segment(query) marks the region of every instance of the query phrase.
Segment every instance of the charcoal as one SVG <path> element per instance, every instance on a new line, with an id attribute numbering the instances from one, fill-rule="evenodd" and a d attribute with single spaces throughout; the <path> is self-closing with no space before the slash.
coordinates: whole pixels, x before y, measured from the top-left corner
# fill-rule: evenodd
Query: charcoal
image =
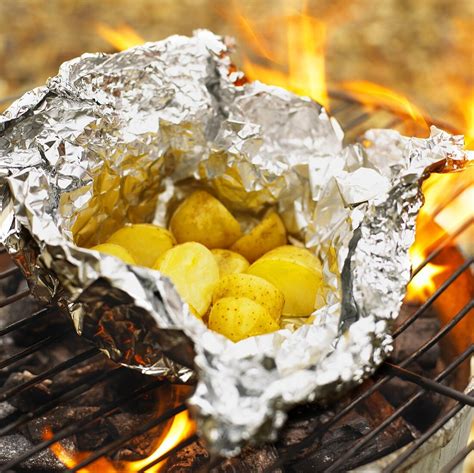
<path id="1" fill-rule="evenodd" d="M 167 473 L 180 473 L 184 471 L 208 471 L 209 453 L 200 441 L 196 441 L 175 453 L 170 456 L 165 465 L 164 472 Z M 216 468 L 209 470 L 213 473 L 217 473 L 219 470 Z"/>
<path id="2" fill-rule="evenodd" d="M 44 439 L 45 432 L 47 428 L 53 431 L 57 431 L 64 427 L 81 420 L 93 414 L 99 409 L 98 407 L 64 406 L 59 406 L 45 415 L 32 420 L 22 427 L 22 432 L 35 443 Z M 88 428 L 88 430 L 108 432 L 103 418 L 99 418 L 95 423 Z"/>
<path id="3" fill-rule="evenodd" d="M 157 427 L 140 436 L 137 436 L 122 446 L 114 455 L 115 460 L 131 461 L 141 459 L 151 454 L 156 443 L 156 439 L 160 437 L 162 428 Z M 115 439 L 125 436 L 135 431 L 145 423 L 151 420 L 156 415 L 150 414 L 141 414 L 123 412 L 113 415 L 107 418 L 107 426 L 112 438 Z"/>
<path id="4" fill-rule="evenodd" d="M 245 447 L 240 455 L 234 458 L 230 458 L 219 464 L 219 466 L 210 470 L 214 473 L 236 473 L 241 472 L 256 473 L 260 473 L 273 466 L 278 457 L 278 453 L 274 445 L 265 445 L 259 448 L 249 447 Z M 281 469 L 272 469 L 271 472 L 281 472 Z"/>
<path id="5" fill-rule="evenodd" d="M 104 445 L 111 440 L 110 433 L 105 423 L 95 423 L 80 434 L 74 437 L 75 443 L 75 449 L 81 451 L 94 451 Z M 94 409 L 89 412 L 94 412 Z"/>
<path id="6" fill-rule="evenodd" d="M 32 448 L 33 444 L 26 438 L 22 435 L 17 434 L 0 437 L 0 465 L 12 460 L 13 460 L 25 452 Z M 55 472 L 56 471 L 64 471 L 64 465 L 61 464 L 50 450 L 46 449 L 36 454 L 21 464 L 23 470 L 39 473 L 41 471 Z"/>
<path id="7" fill-rule="evenodd" d="M 19 409 L 26 412 L 33 408 L 41 405 L 51 398 L 51 393 L 50 388 L 51 380 L 47 379 L 41 382 L 36 384 L 12 398 L 11 403 L 13 405 Z M 26 370 L 21 372 L 13 373 L 9 376 L 4 385 L 5 390 L 29 381 L 36 376 L 30 372 Z"/>
<path id="8" fill-rule="evenodd" d="M 19 269 L 11 275 L 7 277 L 0 279 L 0 294 L 2 298 L 10 296 L 14 294 L 19 291 L 20 284 L 25 283 L 25 280 L 22 275 Z M 14 266 L 11 261 L 10 257 L 4 253 L 0 253 L 0 273 L 8 270 Z"/>
<path id="9" fill-rule="evenodd" d="M 407 328 L 404 336 L 396 337 L 394 345 L 394 350 L 391 355 L 389 360 L 395 363 L 399 363 L 407 358 L 435 335 L 440 329 L 440 320 L 433 318 L 418 318 Z M 440 346 L 437 343 L 415 361 L 408 368 L 421 373 L 427 370 L 434 370 L 440 357 Z"/>
<path id="10" fill-rule="evenodd" d="M 375 392 L 349 412 L 346 416 L 326 430 L 324 426 L 334 414 L 330 408 L 318 414 L 318 409 L 314 407 L 305 415 L 305 407 L 290 415 L 277 444 L 278 452 L 283 456 L 287 454 L 293 459 L 290 464 L 285 464 L 285 471 L 292 472 L 316 472 L 323 471 L 349 449 L 354 443 L 372 430 L 393 412 L 393 408 L 381 394 Z M 353 468 L 377 458 L 381 453 L 386 454 L 412 439 L 411 428 L 403 419 L 397 418 L 390 426 L 356 453 L 346 464 L 347 468 Z M 320 431 L 320 435 L 305 448 L 299 449 L 295 446 L 316 431 Z M 339 400 L 338 410 L 351 401 L 351 397 Z M 369 380 L 355 393 L 366 390 L 373 383 Z"/>
<path id="11" fill-rule="evenodd" d="M 324 426 L 339 411 L 373 383 L 369 380 L 349 395 L 326 407 L 310 404 L 297 407 L 292 410 L 276 444 L 257 447 L 246 447 L 238 457 L 214 462 L 201 442 L 195 442 L 170 456 L 166 464 L 165 472 L 176 473 L 183 471 L 208 471 L 210 465 L 213 473 L 241 472 L 260 472 L 271 467 L 279 458 L 285 461 L 284 472 L 320 472 L 343 454 L 359 439 L 371 431 L 393 412 L 393 406 L 398 406 L 419 389 L 416 385 L 395 377 L 358 406 L 336 424 L 325 430 Z M 119 372 L 90 387 L 87 391 L 20 428 L 18 445 L 4 447 L 11 452 L 42 440 L 47 427 L 55 431 L 93 414 L 104 405 L 128 394 L 153 378 L 122 368 Z M 131 434 L 144 424 L 157 417 L 189 396 L 192 388 L 182 389 L 165 383 L 160 389 L 149 392 L 137 402 L 131 402 L 105 418 L 100 418 L 81 433 L 70 437 L 64 444 L 79 451 L 93 451 L 115 440 Z M 398 448 L 425 429 L 440 412 L 444 399 L 436 394 L 428 393 L 370 442 L 358 451 L 344 467 L 353 468 L 373 460 Z M 3 422 L 9 422 L 10 418 L 39 407 L 61 393 L 65 393 L 86 377 L 113 370 L 117 365 L 105 357 L 98 355 L 78 365 L 71 367 L 17 395 L 5 409 Z M 0 385 L 8 389 L 90 348 L 90 343 L 72 333 L 69 338 L 50 345 L 0 371 Z M 60 313 L 53 311 L 30 326 L 15 332 L 14 337 L 0 337 L 0 360 L 8 357 L 45 336 L 63 333 L 71 328 L 70 320 Z M 396 342 L 390 361 L 398 364 L 439 330 L 439 323 L 428 310 L 422 318 L 416 320 Z M 150 455 L 160 441 L 169 423 L 165 423 L 123 444 L 111 457 L 117 461 L 134 461 Z M 432 378 L 444 367 L 439 356 L 439 348 L 436 344 L 416 362 L 409 365 L 409 369 Z M 59 464 L 47 449 L 29 463 L 32 471 L 57 470 Z M 7 308 L 7 315 L 21 318 L 34 312 L 29 298 Z M 404 305 L 399 320 L 404 320 L 416 311 L 419 307 Z M 10 282 L 9 291 L 21 290 L 21 282 Z M 308 446 L 294 453 L 296 446 L 309 438 Z M 0 453 L 2 448 L 11 437 L 0 438 Z M 316 430 L 320 434 L 314 441 L 311 436 Z"/>

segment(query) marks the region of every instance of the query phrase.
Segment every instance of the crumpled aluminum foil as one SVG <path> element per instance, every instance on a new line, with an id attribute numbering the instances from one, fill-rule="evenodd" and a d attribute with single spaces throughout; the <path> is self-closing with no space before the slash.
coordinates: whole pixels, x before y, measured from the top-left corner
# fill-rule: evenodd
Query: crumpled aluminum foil
<path id="1" fill-rule="evenodd" d="M 35 295 L 42 300 L 55 301 L 70 313 L 78 332 L 93 341 L 114 360 L 148 374 L 168 376 L 185 382 L 198 378 L 197 390 L 190 400 L 200 431 L 212 450 L 227 455 L 237 453 L 243 442 L 273 439 L 290 406 L 303 401 L 327 401 L 370 375 L 391 349 L 390 328 L 399 311 L 410 273 L 408 250 L 414 239 L 415 219 L 422 201 L 418 184 L 430 167 L 456 169 L 466 161 L 462 139 L 433 128 L 429 139 L 407 138 L 392 130 L 372 130 L 364 136 L 368 146 L 342 146 L 343 134 L 337 122 L 312 100 L 260 83 L 245 83 L 242 74 L 230 67 L 229 41 L 202 30 L 191 37 L 175 36 L 113 55 L 87 54 L 62 65 L 58 76 L 22 97 L 0 118 L 0 238 L 24 272 Z M 168 280 L 157 271 L 127 265 L 111 256 L 84 249 L 100 242 L 125 223 L 151 221 L 164 226 L 177 203 L 197 186 L 211 190 L 248 228 L 272 206 L 281 214 L 295 244 L 305 245 L 321 258 L 328 292 L 312 323 L 290 319 L 284 329 L 234 344 L 193 317 Z"/>

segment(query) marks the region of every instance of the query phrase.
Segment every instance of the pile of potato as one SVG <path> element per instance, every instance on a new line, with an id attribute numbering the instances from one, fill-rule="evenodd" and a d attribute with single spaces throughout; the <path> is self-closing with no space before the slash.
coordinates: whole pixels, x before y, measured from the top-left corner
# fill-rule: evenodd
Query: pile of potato
<path id="1" fill-rule="evenodd" d="M 170 279 L 195 316 L 203 319 L 211 329 L 224 335 L 235 342 L 245 338 L 279 330 L 281 317 L 307 317 L 318 307 L 316 302 L 322 290 L 322 274 L 320 261 L 308 250 L 287 244 L 286 229 L 277 213 L 270 213 L 248 233 L 243 235 L 239 223 L 221 202 L 205 191 L 196 191 L 181 203 L 170 220 L 169 230 L 150 224 L 140 224 L 128 225 L 115 232 L 105 243 L 95 246 L 91 249 L 115 256 L 130 264 L 140 265 L 158 270 Z"/>

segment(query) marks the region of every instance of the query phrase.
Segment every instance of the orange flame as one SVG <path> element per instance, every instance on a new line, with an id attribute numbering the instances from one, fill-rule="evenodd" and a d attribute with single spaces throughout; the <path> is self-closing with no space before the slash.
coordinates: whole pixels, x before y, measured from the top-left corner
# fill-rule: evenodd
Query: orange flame
<path id="1" fill-rule="evenodd" d="M 462 114 L 464 121 L 464 133 L 465 145 L 466 149 L 470 149 L 474 150 L 474 92 L 472 89 L 469 94 L 465 97 L 459 108 Z"/>
<path id="2" fill-rule="evenodd" d="M 375 83 L 363 80 L 343 81 L 339 85 L 357 100 L 370 108 L 378 108 L 383 107 L 399 115 L 408 117 L 420 127 L 423 131 L 428 132 L 429 128 L 423 115 L 419 108 L 417 107 L 403 95 L 393 90 Z"/>
<path id="3" fill-rule="evenodd" d="M 417 301 L 421 303 L 423 302 L 435 292 L 437 287 L 435 278 L 448 269 L 444 266 L 429 263 L 413 277 L 408 286 L 406 298 L 410 301 Z M 415 243 L 410 250 L 410 257 L 413 270 L 416 269 L 423 263 L 427 256 L 424 252 L 422 246 Z"/>
<path id="4" fill-rule="evenodd" d="M 145 40 L 131 27 L 125 24 L 118 27 L 114 28 L 102 23 L 98 23 L 96 26 L 96 30 L 100 36 L 118 50 L 124 50 L 145 43 Z"/>
<path id="5" fill-rule="evenodd" d="M 266 83 L 282 87 L 301 95 L 307 95 L 328 109 L 329 105 L 325 73 L 325 55 L 326 27 L 325 23 L 306 14 L 303 13 L 287 17 L 285 22 L 286 32 L 287 53 L 286 70 L 275 70 L 275 61 L 272 66 L 264 66 L 251 61 L 248 57 L 244 57 L 243 64 L 244 71 L 250 80 L 260 80 Z M 266 52 L 265 57 L 270 60 L 272 55 Z M 258 49 L 263 49 L 260 45 Z"/>
<path id="6" fill-rule="evenodd" d="M 175 417 L 168 433 L 165 438 L 150 456 L 142 460 L 132 462 L 127 464 L 127 471 L 134 472 L 140 471 L 142 469 L 148 464 L 156 460 L 169 451 L 179 443 L 193 434 L 195 430 L 194 424 L 190 419 L 187 410 L 179 414 Z M 146 470 L 147 472 L 154 473 L 158 472 L 164 464 L 164 462 L 160 462 Z"/>
<path id="7" fill-rule="evenodd" d="M 424 183 L 422 187 L 425 203 L 417 218 L 417 230 L 415 242 L 410 251 L 410 255 L 413 269 L 416 269 L 443 240 L 456 233 L 463 226 L 467 224 L 467 227 L 456 240 L 469 254 L 474 253 L 474 215 L 472 209 L 472 202 L 474 202 L 474 165 L 460 172 L 448 174 L 432 174 Z M 450 266 L 441 266 L 429 263 L 413 278 L 408 287 L 407 297 L 409 301 L 423 301 L 432 294 L 442 281 L 442 278 L 436 280 L 442 273 L 449 270 Z"/>
<path id="8" fill-rule="evenodd" d="M 134 473 L 142 470 L 152 473 L 160 471 L 167 461 L 164 460 L 148 468 L 146 466 L 168 452 L 182 441 L 192 435 L 195 431 L 195 425 L 188 415 L 187 411 L 183 411 L 175 416 L 165 437 L 154 450 L 151 455 L 142 460 L 130 462 L 113 462 L 105 457 L 99 458 L 88 466 L 77 471 L 80 473 L 94 473 L 98 472 L 105 473 Z M 55 442 L 50 448 L 57 458 L 68 468 L 72 468 L 88 458 L 92 452 L 81 452 L 71 451 L 64 447 L 60 442 Z M 53 433 L 50 428 L 46 428 L 43 433 L 43 440 L 49 440 L 53 437 Z"/>

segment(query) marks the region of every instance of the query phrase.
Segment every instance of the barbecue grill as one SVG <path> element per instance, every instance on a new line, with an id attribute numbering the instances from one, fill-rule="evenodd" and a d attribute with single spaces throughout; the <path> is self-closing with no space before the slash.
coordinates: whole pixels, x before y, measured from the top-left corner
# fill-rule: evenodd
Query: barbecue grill
<path id="1" fill-rule="evenodd" d="M 474 346 L 470 345 L 461 353 L 448 353 L 446 367 L 433 378 L 422 376 L 407 368 L 410 363 L 418 359 L 436 344 L 444 341 L 450 332 L 462 321 L 474 315 L 472 298 L 459 312 L 450 314 L 450 320 L 438 332 L 402 361 L 396 364 L 386 361 L 374 375 L 370 384 L 365 383 L 347 403 L 337 403 L 332 406 L 324 422 L 302 440 L 293 444 L 269 464 L 263 465 L 260 471 L 306 471 L 302 465 L 307 465 L 307 455 L 317 450 L 325 433 L 334 425 L 390 381 L 397 378 L 406 385 L 417 385 L 414 393 L 389 415 L 380 420 L 378 426 L 353 441 L 351 447 L 333 461 L 324 471 L 329 473 L 344 471 L 349 459 L 365 448 L 427 392 L 436 393 L 449 399 L 448 408 L 423 432 L 412 432 L 414 440 L 388 458 L 383 467 L 384 472 L 405 471 L 416 451 L 437 434 L 452 419 L 462 411 L 464 416 L 473 415 L 468 406 L 474 406 L 474 386 L 451 387 L 445 382 L 466 368 L 474 352 Z M 161 391 L 169 382 L 140 374 L 139 384 L 129 392 L 110 402 L 105 401 L 99 410 L 54 432 L 48 437 L 0 465 L 0 472 L 21 471 L 28 470 L 27 461 L 47 449 L 56 442 L 61 441 L 93 425 L 131 402 L 139 402 L 146 394 L 154 393 L 159 396 Z M 342 125 L 348 140 L 354 140 L 364 130 L 372 126 L 398 128 L 404 119 L 383 108 L 368 111 L 357 101 L 344 93 L 332 91 L 333 104 L 332 113 Z M 101 373 L 85 374 L 51 400 L 20 415 L 8 415 L 0 421 L 0 437 L 17 432 L 20 427 L 83 394 L 98 384 L 122 374 L 127 368 L 111 366 Z M 47 380 L 94 358 L 105 356 L 84 341 L 84 349 L 77 354 L 15 385 L 1 386 L 6 380 L 0 376 L 0 402 L 8 401 Z M 111 454 L 131 439 L 163 424 L 188 408 L 184 402 L 177 402 L 159 416 L 101 447 L 65 471 L 77 472 L 103 457 Z M 56 343 L 67 344 L 77 337 L 71 325 L 69 330 L 47 331 L 31 345 L 11 353 L 9 357 L 0 360 L 0 370 L 29 357 L 36 357 L 44 348 Z M 472 270 L 473 257 L 461 263 L 444 283 L 400 324 L 394 333 L 394 338 L 403 337 L 407 328 L 431 309 L 433 303 L 461 277 Z M 0 341 L 20 330 L 27 330 L 56 316 L 59 308 L 47 306 L 35 311 L 32 301 L 30 312 L 19 314 L 19 319 L 0 330 Z M 414 269 L 413 277 L 474 224 L 472 219 L 459 223 L 459 228 L 441 241 L 420 266 Z M 187 448 L 198 439 L 197 435 L 192 435 L 164 454 L 145 465 L 138 471 L 144 471 Z M 442 458 L 444 472 L 454 471 L 474 448 L 474 441 L 448 459 Z M 0 307 L 10 306 L 21 300 L 28 300 L 29 290 L 25 289 L 0 300 Z M 20 273 L 10 260 L 10 267 L 0 274 L 0 279 L 4 281 Z M 222 466 L 226 459 L 213 459 L 200 468 L 204 471 Z M 446 124 L 434 123 L 450 132 L 457 132 Z M 8 256 L 3 253 L 2 258 L 7 261 Z M 460 189 L 452 199 L 464 190 Z M 448 206 L 450 199 L 442 204 Z M 441 206 L 436 212 L 443 211 Z"/>

